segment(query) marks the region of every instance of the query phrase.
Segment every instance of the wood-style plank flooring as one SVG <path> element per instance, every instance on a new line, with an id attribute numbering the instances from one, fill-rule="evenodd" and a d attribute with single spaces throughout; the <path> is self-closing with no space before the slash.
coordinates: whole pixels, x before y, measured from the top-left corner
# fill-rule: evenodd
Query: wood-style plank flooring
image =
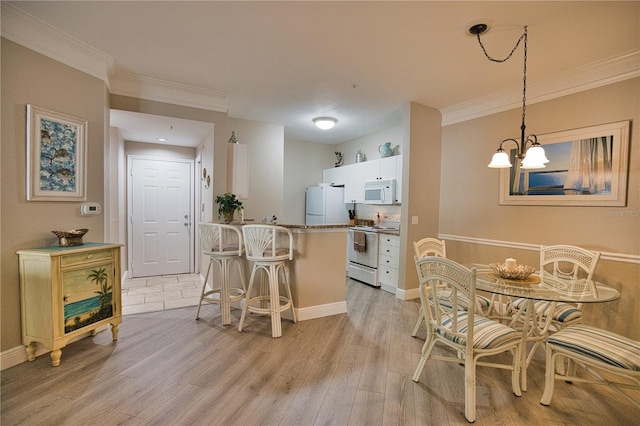
<path id="1" fill-rule="evenodd" d="M 48 354 L 1 372 L 1 425 L 108 425 L 126 424 L 181 425 L 315 425 L 434 425 L 467 424 L 464 414 L 463 368 L 459 364 L 429 361 L 418 384 L 410 380 L 418 361 L 425 333 L 423 328 L 417 339 L 410 336 L 418 311 L 418 301 L 403 301 L 386 292 L 347 280 L 348 313 L 296 323 L 283 321 L 283 338 L 271 339 L 268 317 L 250 316 L 242 333 L 236 329 L 240 312 L 234 309 L 232 326 L 221 326 L 217 306 L 204 306 L 200 321 L 194 321 L 195 307 L 124 316 L 117 344 L 112 343 L 109 330 L 73 343 L 63 349 L 61 366 L 52 368 Z M 477 424 L 528 425 L 557 424 L 578 425 L 640 425 L 640 411 L 606 387 L 558 382 L 551 407 L 539 405 L 544 381 L 543 359 L 540 353 L 529 370 L 529 390 L 519 398 L 510 393 L 509 371 L 479 368 L 477 376 Z"/>

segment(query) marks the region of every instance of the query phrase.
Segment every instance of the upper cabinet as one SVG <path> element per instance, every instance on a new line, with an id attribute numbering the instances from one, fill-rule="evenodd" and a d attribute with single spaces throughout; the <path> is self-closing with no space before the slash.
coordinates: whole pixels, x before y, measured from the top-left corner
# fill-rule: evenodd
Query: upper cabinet
<path id="1" fill-rule="evenodd" d="M 402 155 L 394 156 L 396 163 L 396 203 L 401 205 L 402 199 L 402 169 L 403 171 L 402 162 Z"/>
<path id="2" fill-rule="evenodd" d="M 368 161 L 362 164 L 366 164 L 365 181 L 385 180 L 396 179 L 397 169 L 397 155 Z"/>
<path id="3" fill-rule="evenodd" d="M 362 203 L 364 200 L 364 183 L 368 181 L 396 179 L 396 203 L 401 203 L 402 177 L 402 156 L 392 156 L 379 159 L 362 162 L 323 170 L 323 182 L 338 185 L 344 185 L 345 189 L 345 203 Z"/>
<path id="4" fill-rule="evenodd" d="M 245 199 L 249 197 L 248 161 L 248 149 L 247 145 L 235 143 L 229 143 L 227 146 L 227 192 L 234 193 L 239 199 Z"/>

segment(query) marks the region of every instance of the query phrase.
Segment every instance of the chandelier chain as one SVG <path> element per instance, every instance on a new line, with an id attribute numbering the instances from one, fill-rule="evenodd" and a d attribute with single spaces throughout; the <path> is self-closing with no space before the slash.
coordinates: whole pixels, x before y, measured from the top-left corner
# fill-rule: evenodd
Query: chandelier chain
<path id="1" fill-rule="evenodd" d="M 524 31 L 509 54 L 503 59 L 497 59 L 490 56 L 480 38 L 480 33 L 476 34 L 477 39 L 485 55 L 490 61 L 494 62 L 501 63 L 505 62 L 510 59 L 521 42 L 523 42 L 524 52 L 523 79 L 522 114 L 522 127 L 524 132 L 526 109 L 526 95 L 527 73 L 527 26 L 525 26 Z"/>

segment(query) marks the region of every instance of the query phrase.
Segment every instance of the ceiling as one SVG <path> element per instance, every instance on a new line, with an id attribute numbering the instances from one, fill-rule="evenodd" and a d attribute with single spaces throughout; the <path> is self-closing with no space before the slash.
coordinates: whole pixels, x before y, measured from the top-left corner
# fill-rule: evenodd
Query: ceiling
<path id="1" fill-rule="evenodd" d="M 175 90 L 197 93 L 218 110 L 227 111 L 230 117 L 285 125 L 285 138 L 322 143 L 338 143 L 400 123 L 402 106 L 410 100 L 442 111 L 444 123 L 448 116 L 473 104 L 482 112 L 517 107 L 521 100 L 523 63 L 521 47 L 505 64 L 487 61 L 476 40 L 464 33 L 471 23 L 482 21 L 492 26 L 482 40 L 492 57 L 506 57 L 521 34 L 523 26 L 528 25 L 528 98 L 532 103 L 603 82 L 639 75 L 640 25 L 640 1 L 625 2 L 417 1 L 284 1 L 140 1 L 73 1 L 7 2 L 40 21 L 50 35 L 54 30 L 81 42 L 110 61 L 110 92 L 126 94 L 122 81 L 138 77 L 158 85 L 169 85 Z M 139 128 L 166 130 L 170 125 L 190 126 L 177 120 L 162 121 L 147 116 L 116 113 L 111 120 L 129 140 L 159 137 L 141 132 Z M 333 116 L 339 120 L 334 129 L 324 132 L 313 127 L 312 117 Z M 500 106 L 477 107 L 496 94 L 505 95 Z M 623 58 L 632 61 L 631 70 L 612 69 Z M 135 118 L 146 118 L 146 126 L 140 126 Z M 5 12 L 3 7 L 3 37 L 5 32 Z"/>

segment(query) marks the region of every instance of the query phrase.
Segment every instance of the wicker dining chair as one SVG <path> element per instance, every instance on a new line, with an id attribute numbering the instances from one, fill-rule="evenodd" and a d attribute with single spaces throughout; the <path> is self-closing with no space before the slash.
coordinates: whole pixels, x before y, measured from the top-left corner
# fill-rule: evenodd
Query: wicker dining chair
<path id="1" fill-rule="evenodd" d="M 414 259 L 419 279 L 419 288 L 421 304 L 427 318 L 427 338 L 422 349 L 422 355 L 412 378 L 414 382 L 418 382 L 426 363 L 430 359 L 460 363 L 464 363 L 465 373 L 464 385 L 465 401 L 465 417 L 470 422 L 474 422 L 476 417 L 476 366 L 483 366 L 511 370 L 511 385 L 513 393 L 517 396 L 521 396 L 520 381 L 520 352 L 522 348 L 521 333 L 508 326 L 476 314 L 476 309 L 467 309 L 469 300 L 474 300 L 476 295 L 476 269 L 470 270 L 448 259 L 432 256 L 419 258 L 415 255 Z M 478 360 L 482 358 L 503 352 L 511 352 L 512 364 L 505 364 Z M 436 342 L 455 351 L 451 356 L 433 355 L 432 351 Z"/>
<path id="2" fill-rule="evenodd" d="M 446 258 L 446 242 L 435 238 L 427 237 L 413 243 L 414 253 L 419 258 L 427 256 L 436 256 Z M 476 294 L 476 309 L 477 309 L 484 314 L 488 309 L 490 305 L 490 299 L 484 296 Z M 412 332 L 412 337 L 416 337 L 422 323 L 426 321 L 423 309 L 420 307 L 417 321 Z"/>

